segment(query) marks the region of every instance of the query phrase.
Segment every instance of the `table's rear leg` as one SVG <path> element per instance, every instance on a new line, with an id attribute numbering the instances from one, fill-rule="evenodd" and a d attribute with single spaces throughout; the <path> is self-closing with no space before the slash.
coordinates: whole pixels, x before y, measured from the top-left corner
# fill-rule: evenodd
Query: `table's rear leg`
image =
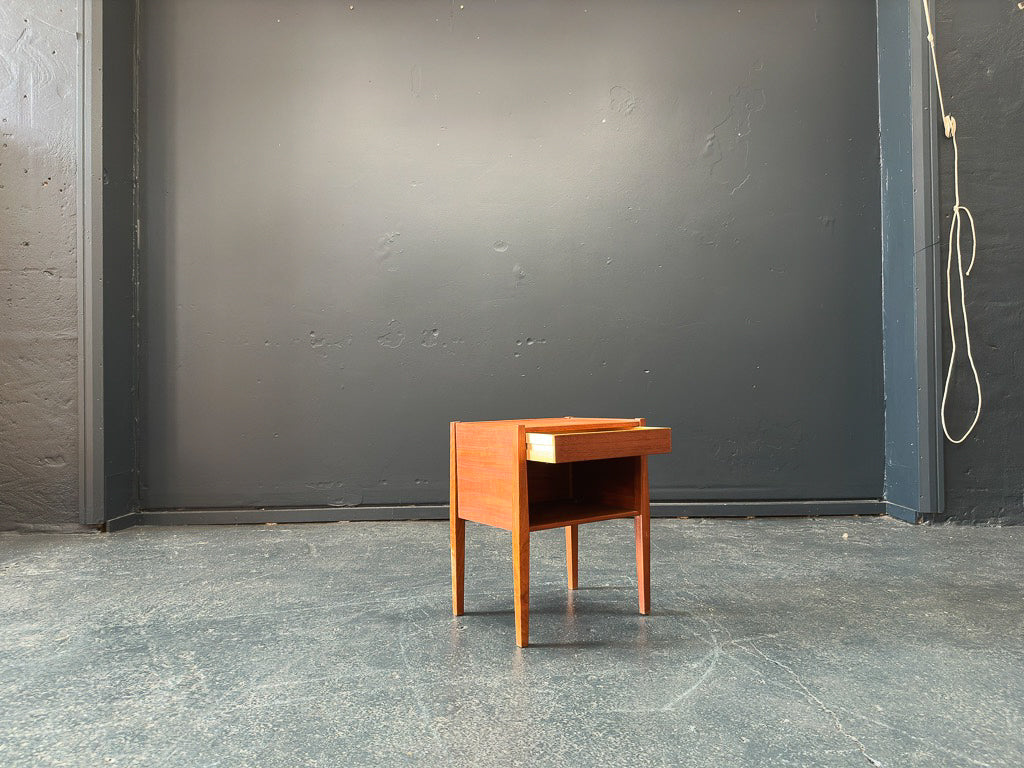
<path id="1" fill-rule="evenodd" d="M 647 455 L 638 456 L 635 465 L 635 497 L 639 514 L 634 519 L 635 526 L 636 556 L 639 608 L 641 614 L 650 614 L 651 594 L 650 563 L 650 515 L 648 465 Z M 645 420 L 641 420 L 641 424 L 646 424 Z"/>
<path id="2" fill-rule="evenodd" d="M 639 613 L 644 614 L 650 613 L 650 520 L 649 513 L 635 516 L 636 558 L 639 602 Z"/>
<path id="3" fill-rule="evenodd" d="M 565 527 L 566 539 L 566 550 L 568 581 L 568 589 L 573 590 L 578 589 L 578 525 L 570 525 Z"/>
<path id="4" fill-rule="evenodd" d="M 451 549 L 453 614 L 458 617 L 464 613 L 465 533 L 465 520 L 456 519 L 453 513 L 451 521 Z"/>
<path id="5" fill-rule="evenodd" d="M 464 614 L 464 577 L 465 555 L 465 521 L 458 516 L 456 439 L 456 425 L 453 421 L 451 425 L 450 458 L 450 534 L 453 612 L 456 617 Z"/>

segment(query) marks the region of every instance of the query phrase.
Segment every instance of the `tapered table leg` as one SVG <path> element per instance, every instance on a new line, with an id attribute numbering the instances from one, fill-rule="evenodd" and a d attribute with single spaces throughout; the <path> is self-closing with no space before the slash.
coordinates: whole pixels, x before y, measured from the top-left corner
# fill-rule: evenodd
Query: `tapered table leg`
<path id="1" fill-rule="evenodd" d="M 639 611 L 642 615 L 650 613 L 651 590 L 650 571 L 650 510 L 647 456 L 639 456 L 636 462 L 636 496 L 637 508 L 640 514 L 634 519 L 635 525 L 637 577 L 638 585 Z M 645 420 L 640 420 L 645 424 Z"/>
<path id="2" fill-rule="evenodd" d="M 464 614 L 465 549 L 465 520 L 457 519 L 453 514 L 451 520 L 451 563 L 452 581 L 453 613 L 456 617 Z"/>
<path id="3" fill-rule="evenodd" d="M 644 614 L 650 613 L 650 595 L 651 591 L 650 572 L 650 520 L 649 513 L 640 515 L 635 518 L 636 558 L 639 604 L 639 613 Z"/>
<path id="4" fill-rule="evenodd" d="M 566 551 L 568 582 L 568 589 L 573 590 L 578 589 L 578 525 L 570 525 L 565 527 L 566 539 Z"/>
<path id="5" fill-rule="evenodd" d="M 457 469 L 456 432 L 456 423 L 452 422 L 450 426 L 450 534 L 453 614 L 457 616 L 464 614 L 464 580 L 465 550 L 465 520 L 458 518 Z"/>
<path id="6" fill-rule="evenodd" d="M 519 647 L 527 647 L 529 639 L 529 529 L 522 531 L 514 530 L 513 553 L 514 579 L 514 601 L 516 632 L 516 642 Z"/>

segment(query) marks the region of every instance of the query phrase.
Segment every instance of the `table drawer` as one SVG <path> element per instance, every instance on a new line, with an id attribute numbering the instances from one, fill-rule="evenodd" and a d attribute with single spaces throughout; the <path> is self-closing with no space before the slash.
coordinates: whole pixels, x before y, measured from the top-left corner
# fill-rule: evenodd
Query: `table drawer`
<path id="1" fill-rule="evenodd" d="M 553 433 L 534 431 L 526 432 L 528 460 L 549 463 L 557 463 L 663 453 L 671 452 L 671 429 L 663 427 L 637 427 L 629 429 Z"/>

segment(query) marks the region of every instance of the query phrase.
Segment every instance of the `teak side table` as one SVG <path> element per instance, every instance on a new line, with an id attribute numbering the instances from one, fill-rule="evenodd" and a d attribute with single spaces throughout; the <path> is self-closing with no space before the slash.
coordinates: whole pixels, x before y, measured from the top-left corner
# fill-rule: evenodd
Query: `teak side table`
<path id="1" fill-rule="evenodd" d="M 511 531 L 513 540 L 514 602 L 517 646 L 528 646 L 529 608 L 529 536 L 532 531 L 558 527 L 566 528 L 568 589 L 578 588 L 578 524 L 621 518 L 634 518 L 640 614 L 650 612 L 650 518 L 647 455 L 671 452 L 671 429 L 646 426 L 644 419 L 595 419 L 568 417 L 560 418 L 451 423 L 450 511 L 453 611 L 456 616 L 464 614 L 465 521 L 472 521 Z"/>

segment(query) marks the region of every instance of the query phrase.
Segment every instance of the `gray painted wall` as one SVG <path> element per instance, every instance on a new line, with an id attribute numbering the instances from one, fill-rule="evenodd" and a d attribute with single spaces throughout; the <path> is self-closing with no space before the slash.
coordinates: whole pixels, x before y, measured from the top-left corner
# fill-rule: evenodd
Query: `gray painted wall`
<path id="1" fill-rule="evenodd" d="M 104 59 L 103 80 L 103 159 L 105 184 L 103 190 L 103 267 L 104 443 L 105 519 L 115 518 L 131 511 L 138 506 L 138 461 L 137 442 L 139 357 L 137 328 L 138 274 L 135 240 L 136 180 L 135 174 L 136 128 L 135 0 L 104 0 L 103 31 Z"/>
<path id="2" fill-rule="evenodd" d="M 1024 15 L 1014 2 L 988 2 L 981 0 L 938 0 L 936 37 L 947 110 L 957 118 L 961 159 L 961 202 L 974 213 L 979 233 L 978 262 L 967 284 L 974 353 L 981 372 L 985 409 L 975 432 L 963 446 L 946 446 L 946 519 L 969 522 L 1024 522 L 1024 335 L 1024 306 L 1021 302 L 1021 287 L 1024 283 L 1024 217 L 1020 214 L 1024 167 Z M 940 165 L 943 259 L 952 202 L 952 146 L 944 138 L 940 143 Z M 954 429 L 962 430 L 973 416 L 974 394 L 970 371 L 960 368 L 951 417 Z M 948 337 L 944 354 L 948 360 Z"/>
<path id="3" fill-rule="evenodd" d="M 878 111 L 874 5 L 861 2 L 513 3 L 368 3 L 185 0 L 143 4 L 143 319 L 142 502 L 144 507 L 361 504 L 442 501 L 447 497 L 447 421 L 531 415 L 641 415 L 676 428 L 675 453 L 652 463 L 652 495 L 659 500 L 879 498 L 883 470 Z"/>
<path id="4" fill-rule="evenodd" d="M 42 529 L 78 526 L 78 321 L 77 162 L 76 121 L 79 102 L 77 79 L 79 6 L 77 2 L 41 2 L 37 0 L 5 0 L 0 5 L 0 275 L 0 528 Z"/>

